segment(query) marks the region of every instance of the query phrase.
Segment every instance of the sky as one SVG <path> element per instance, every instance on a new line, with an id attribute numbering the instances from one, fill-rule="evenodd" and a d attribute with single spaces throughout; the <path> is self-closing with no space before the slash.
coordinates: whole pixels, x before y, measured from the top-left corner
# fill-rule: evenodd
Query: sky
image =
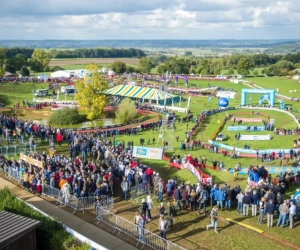
<path id="1" fill-rule="evenodd" d="M 33 39 L 72 39 L 85 40 L 118 39 L 300 39 L 300 0 L 279 1 L 275 0 L 147 0 L 113 0 L 109 1 L 97 0 L 0 0 L 0 39 L 16 39 L 20 40 Z"/>

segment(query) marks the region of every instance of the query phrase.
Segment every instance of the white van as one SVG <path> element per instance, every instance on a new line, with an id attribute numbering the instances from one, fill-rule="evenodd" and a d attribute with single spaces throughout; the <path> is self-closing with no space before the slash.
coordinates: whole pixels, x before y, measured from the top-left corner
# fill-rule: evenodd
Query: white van
<path id="1" fill-rule="evenodd" d="M 64 93 L 69 94 L 76 93 L 76 88 L 73 86 L 68 86 L 64 87 L 61 87 L 61 92 Z"/>
<path id="2" fill-rule="evenodd" d="M 34 94 L 35 97 L 44 97 L 49 95 L 49 93 L 48 89 L 38 89 L 40 90 L 36 90 L 36 92 Z"/>

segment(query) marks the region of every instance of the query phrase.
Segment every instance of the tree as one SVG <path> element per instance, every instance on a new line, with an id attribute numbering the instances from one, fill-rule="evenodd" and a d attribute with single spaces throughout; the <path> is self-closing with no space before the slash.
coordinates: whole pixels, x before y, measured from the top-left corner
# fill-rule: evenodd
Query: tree
<path id="1" fill-rule="evenodd" d="M 5 71 L 10 73 L 15 74 L 16 73 L 16 69 L 14 68 L 15 67 L 9 64 L 6 64 L 5 67 Z"/>
<path id="2" fill-rule="evenodd" d="M 4 62 L 5 64 L 6 56 L 6 52 L 5 48 L 0 47 L 0 68 L 3 68 Z"/>
<path id="3" fill-rule="evenodd" d="M 29 62 L 30 69 L 34 72 L 42 72 L 43 70 L 43 65 L 38 61 L 34 59 L 31 59 Z"/>
<path id="4" fill-rule="evenodd" d="M 185 51 L 185 54 L 183 55 L 188 56 L 192 56 L 192 52 L 190 51 Z"/>
<path id="5" fill-rule="evenodd" d="M 251 68 L 249 59 L 247 58 L 240 58 L 239 62 L 238 60 L 237 68 L 237 72 L 242 75 L 248 75 L 249 73 L 249 69 Z"/>
<path id="6" fill-rule="evenodd" d="M 92 64 L 87 66 L 86 70 L 87 74 L 84 79 L 85 80 L 78 79 L 75 85 L 77 92 L 74 98 L 77 100 L 80 107 L 82 109 L 87 113 L 87 119 L 91 120 L 95 119 L 102 118 L 104 108 L 106 104 L 106 96 L 104 93 L 107 89 L 107 82 L 103 80 L 100 68 L 96 65 Z"/>
<path id="7" fill-rule="evenodd" d="M 41 49 L 37 49 L 39 48 L 35 49 L 32 55 L 32 59 L 38 61 L 42 66 L 44 70 L 48 65 L 50 61 L 50 57 L 49 52 L 48 54 L 45 50 Z"/>
<path id="8" fill-rule="evenodd" d="M 116 118 L 117 122 L 121 124 L 129 122 L 133 120 L 136 116 L 137 115 L 135 103 L 130 99 L 128 98 L 124 98 L 126 99 L 123 99 L 118 108 L 116 112 Z"/>
<path id="9" fill-rule="evenodd" d="M 258 74 L 258 70 L 254 70 L 253 73 L 254 76 L 257 76 Z"/>
<path id="10" fill-rule="evenodd" d="M 144 57 L 140 59 L 138 63 L 138 67 L 139 67 L 142 73 L 150 73 L 152 68 L 152 64 L 149 58 L 148 57 Z"/>
<path id="11" fill-rule="evenodd" d="M 111 67 L 114 72 L 118 74 L 121 74 L 125 72 L 126 70 L 126 64 L 122 61 L 116 61 L 112 63 Z"/>
<path id="12" fill-rule="evenodd" d="M 0 77 L 3 77 L 5 73 L 4 68 L 2 67 L 0 67 Z"/>
<path id="13" fill-rule="evenodd" d="M 30 72 L 28 68 L 24 66 L 20 69 L 20 74 L 23 76 L 29 76 L 30 74 Z"/>
<path id="14" fill-rule="evenodd" d="M 28 64 L 28 59 L 22 54 L 18 54 L 13 57 L 7 59 L 6 62 L 8 64 L 16 69 L 16 70 L 20 70 L 23 66 L 27 66 Z"/>
<path id="15" fill-rule="evenodd" d="M 233 75 L 234 73 L 234 69 L 230 68 L 228 71 L 228 75 Z"/>
<path id="16" fill-rule="evenodd" d="M 126 66 L 126 71 L 127 73 L 131 73 L 135 72 L 135 68 L 133 66 L 127 65 Z"/>

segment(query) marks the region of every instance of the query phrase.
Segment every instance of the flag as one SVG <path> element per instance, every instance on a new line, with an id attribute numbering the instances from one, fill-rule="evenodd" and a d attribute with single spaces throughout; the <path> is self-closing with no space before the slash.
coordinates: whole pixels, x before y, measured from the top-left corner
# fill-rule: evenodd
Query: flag
<path id="1" fill-rule="evenodd" d="M 209 103 L 212 98 L 212 96 L 209 96 L 208 99 L 207 103 L 208 102 Z"/>

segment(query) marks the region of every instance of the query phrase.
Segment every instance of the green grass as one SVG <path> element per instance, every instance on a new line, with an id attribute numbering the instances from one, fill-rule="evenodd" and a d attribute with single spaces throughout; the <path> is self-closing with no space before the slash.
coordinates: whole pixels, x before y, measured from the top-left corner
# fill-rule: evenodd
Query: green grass
<path id="1" fill-rule="evenodd" d="M 287 77 L 253 77 L 255 78 L 250 78 L 246 79 L 256 84 L 261 87 L 268 89 L 272 89 L 276 90 L 276 89 L 280 90 L 276 93 L 291 97 L 299 97 L 300 95 L 300 85 L 296 80 L 285 78 Z M 291 90 L 297 90 L 297 92 L 293 93 L 288 92 Z"/>

